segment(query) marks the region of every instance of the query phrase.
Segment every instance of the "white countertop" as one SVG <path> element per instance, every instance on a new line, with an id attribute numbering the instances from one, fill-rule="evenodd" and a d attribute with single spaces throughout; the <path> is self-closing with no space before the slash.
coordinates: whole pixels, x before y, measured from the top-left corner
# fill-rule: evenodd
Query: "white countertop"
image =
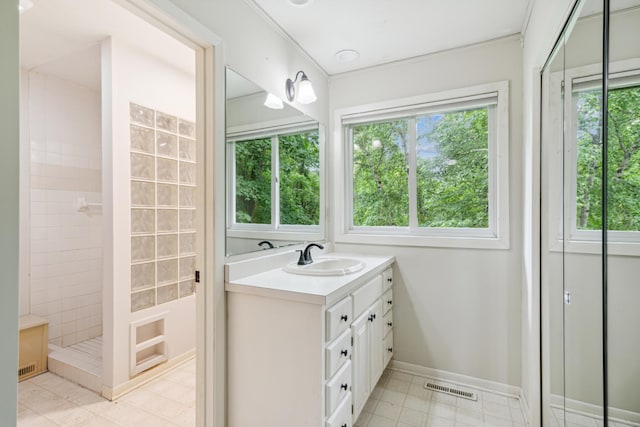
<path id="1" fill-rule="evenodd" d="M 236 292 L 324 305 L 330 305 L 347 295 L 354 288 L 388 268 L 396 259 L 392 256 L 374 256 L 346 253 L 324 253 L 317 258 L 328 257 L 351 258 L 363 262 L 365 266 L 360 271 L 340 276 L 316 276 L 287 273 L 281 268 L 290 262 L 295 262 L 297 255 L 295 252 L 284 261 L 283 256 L 275 256 L 273 265 L 278 265 L 278 267 L 239 278 L 237 271 L 252 271 L 251 266 L 242 264 L 253 261 L 251 260 L 225 265 L 227 272 L 226 276 L 225 291 Z"/>

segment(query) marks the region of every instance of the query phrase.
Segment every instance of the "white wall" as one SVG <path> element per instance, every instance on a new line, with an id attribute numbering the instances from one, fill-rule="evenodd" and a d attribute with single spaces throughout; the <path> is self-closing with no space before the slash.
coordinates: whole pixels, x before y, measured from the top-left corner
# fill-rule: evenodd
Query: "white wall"
<path id="1" fill-rule="evenodd" d="M 2 339 L 2 348 L 0 355 L 0 425 L 12 426 L 16 424 L 17 392 L 18 302 L 19 260 L 19 111 L 19 78 L 18 17 L 16 3 L 4 0 L 0 5 L 0 74 L 0 133 L 2 137 L 2 154 L 0 158 L 0 194 L 2 198 L 0 213 L 0 335 Z"/>
<path id="2" fill-rule="evenodd" d="M 329 94 L 326 74 L 296 46 L 289 41 L 281 32 L 245 1 L 229 0 L 195 2 L 188 0 L 169 0 L 208 27 L 223 39 L 224 47 L 225 64 L 231 67 L 236 72 L 265 90 L 285 100 L 285 79 L 294 77 L 296 71 L 303 70 L 312 82 L 318 99 L 315 103 L 305 105 L 295 104 L 301 111 L 324 124 L 327 123 L 329 107 Z"/>
<path id="3" fill-rule="evenodd" d="M 186 73 L 160 58 L 152 57 L 127 45 L 124 41 L 113 39 L 103 41 L 103 121 L 105 125 L 103 145 L 103 177 L 105 236 L 105 283 L 113 283 L 113 286 L 106 286 L 104 306 L 105 316 L 104 335 L 105 357 L 103 381 L 105 387 L 115 392 L 129 380 L 129 323 L 166 311 L 165 330 L 168 358 L 172 359 L 193 351 L 195 347 L 195 297 L 191 296 L 132 313 L 130 311 L 131 292 L 130 165 L 130 129 L 129 106 L 131 102 L 195 122 L 195 52 L 193 56 L 193 73 Z M 168 36 L 159 34 L 159 43 L 176 44 Z"/>
<path id="4" fill-rule="evenodd" d="M 30 293 L 21 292 L 29 304 L 27 312 L 49 319 L 49 343 L 66 346 L 102 335 L 102 211 L 97 207 L 85 212 L 77 212 L 76 199 L 83 196 L 90 203 L 101 203 L 101 147 L 100 94 L 91 89 L 45 74 L 29 72 L 22 84 L 28 86 L 28 96 L 20 101 L 29 108 L 28 133 L 22 142 L 28 144 L 30 155 L 26 160 L 30 176 L 30 274 L 27 281 L 21 281 L 21 291 L 25 286 Z"/>
<path id="5" fill-rule="evenodd" d="M 485 250 L 352 245 L 336 244 L 336 250 L 395 255 L 397 260 L 394 279 L 395 360 L 518 387 L 520 383 L 521 259 L 521 156 L 521 46 L 517 36 L 332 77 L 330 82 L 331 113 L 337 109 L 386 100 L 505 80 L 510 82 L 509 164 L 511 240 L 509 250 Z M 332 140 L 331 151 L 341 149 Z M 343 165 L 330 165 L 335 169 Z"/>

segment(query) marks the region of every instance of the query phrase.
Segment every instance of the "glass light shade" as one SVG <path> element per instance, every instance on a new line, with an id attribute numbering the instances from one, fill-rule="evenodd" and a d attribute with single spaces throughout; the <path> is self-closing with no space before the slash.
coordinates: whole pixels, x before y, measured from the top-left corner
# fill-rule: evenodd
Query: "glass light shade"
<path id="1" fill-rule="evenodd" d="M 268 94 L 265 101 L 263 105 L 269 108 L 274 109 L 283 109 L 283 101 L 271 93 L 268 93 Z"/>
<path id="2" fill-rule="evenodd" d="M 297 97 L 297 101 L 302 104 L 308 104 L 316 101 L 317 99 L 315 94 L 311 82 L 307 78 L 303 77 L 299 84 Z"/>

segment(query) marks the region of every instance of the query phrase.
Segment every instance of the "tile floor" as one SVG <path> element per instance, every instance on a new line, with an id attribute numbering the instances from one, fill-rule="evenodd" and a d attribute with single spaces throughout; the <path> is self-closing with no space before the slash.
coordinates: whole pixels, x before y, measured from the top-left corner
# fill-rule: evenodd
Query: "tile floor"
<path id="1" fill-rule="evenodd" d="M 195 366 L 195 358 L 178 366 L 173 370 L 112 402 L 105 399 L 93 392 L 49 372 L 19 383 L 18 393 L 18 427 L 55 427 L 59 426 L 72 427 L 112 426 L 129 427 L 188 427 L 195 426 L 195 383 L 196 379 Z"/>
<path id="2" fill-rule="evenodd" d="M 195 427 L 195 359 L 192 359 L 112 403 L 93 392 L 51 373 L 46 373 L 19 383 L 18 427 L 86 427 L 98 426 L 143 427 Z M 517 399 L 478 390 L 478 401 L 472 401 L 424 389 L 425 378 L 390 370 L 386 370 L 374 390 L 354 427 L 463 427 L 472 426 L 495 427 L 524 427 L 524 419 Z M 564 415 L 560 409 L 554 408 L 552 426 L 559 426 L 563 424 L 559 419 L 566 418 L 566 425 L 573 427 L 597 427 L 603 424 L 591 418 L 569 413 Z M 632 427 L 618 422 L 609 424 L 615 427 Z"/>
<path id="3" fill-rule="evenodd" d="M 356 427 L 460 427 L 473 426 L 496 427 L 525 427 L 525 422 L 518 399 L 477 390 L 478 400 L 474 401 L 438 392 L 433 392 L 424 388 L 425 378 L 395 371 L 386 370 L 378 383 L 355 424 Z"/>

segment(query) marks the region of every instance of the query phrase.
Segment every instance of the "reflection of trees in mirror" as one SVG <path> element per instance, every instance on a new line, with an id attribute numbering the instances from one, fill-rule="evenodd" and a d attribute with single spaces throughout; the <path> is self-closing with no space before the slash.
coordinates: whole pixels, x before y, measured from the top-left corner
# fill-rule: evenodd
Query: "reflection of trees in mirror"
<path id="1" fill-rule="evenodd" d="M 415 118 L 416 134 L 417 193 L 416 198 L 419 227 L 461 228 L 488 228 L 488 107 L 483 108 L 419 116 Z M 409 149 L 410 139 L 408 129 L 413 120 L 398 120 L 353 126 L 354 179 L 353 184 L 353 223 L 357 226 L 407 226 L 409 222 Z"/>
<path id="2" fill-rule="evenodd" d="M 279 137 L 280 199 L 280 223 L 292 225 L 318 225 L 320 216 L 320 161 L 318 132 L 309 132 L 298 134 L 292 134 Z"/>
<path id="3" fill-rule="evenodd" d="M 234 144 L 236 169 L 235 178 L 235 190 L 236 208 L 235 217 L 237 223 L 266 224 L 271 224 L 271 139 L 266 137 L 261 139 L 239 141 Z"/>
<path id="4" fill-rule="evenodd" d="M 272 224 L 271 212 L 272 206 L 271 187 L 273 171 L 271 159 L 273 146 L 278 151 L 279 167 L 278 174 L 279 178 L 280 224 L 293 225 L 318 225 L 320 217 L 320 170 L 319 135 L 317 131 L 312 131 L 275 136 L 268 138 L 240 141 L 234 143 L 235 157 L 236 185 L 235 189 L 236 207 L 235 217 L 237 223 L 248 224 Z"/>
<path id="5" fill-rule="evenodd" d="M 623 88 L 611 89 L 609 93 L 608 137 L 608 230 L 640 231 L 640 86 Z M 577 182 L 576 205 L 577 228 L 585 230 L 597 230 L 602 228 L 602 204 L 601 200 L 602 166 L 602 151 L 600 117 L 602 91 L 585 91 L 577 94 L 578 125 L 577 136 Z"/>

